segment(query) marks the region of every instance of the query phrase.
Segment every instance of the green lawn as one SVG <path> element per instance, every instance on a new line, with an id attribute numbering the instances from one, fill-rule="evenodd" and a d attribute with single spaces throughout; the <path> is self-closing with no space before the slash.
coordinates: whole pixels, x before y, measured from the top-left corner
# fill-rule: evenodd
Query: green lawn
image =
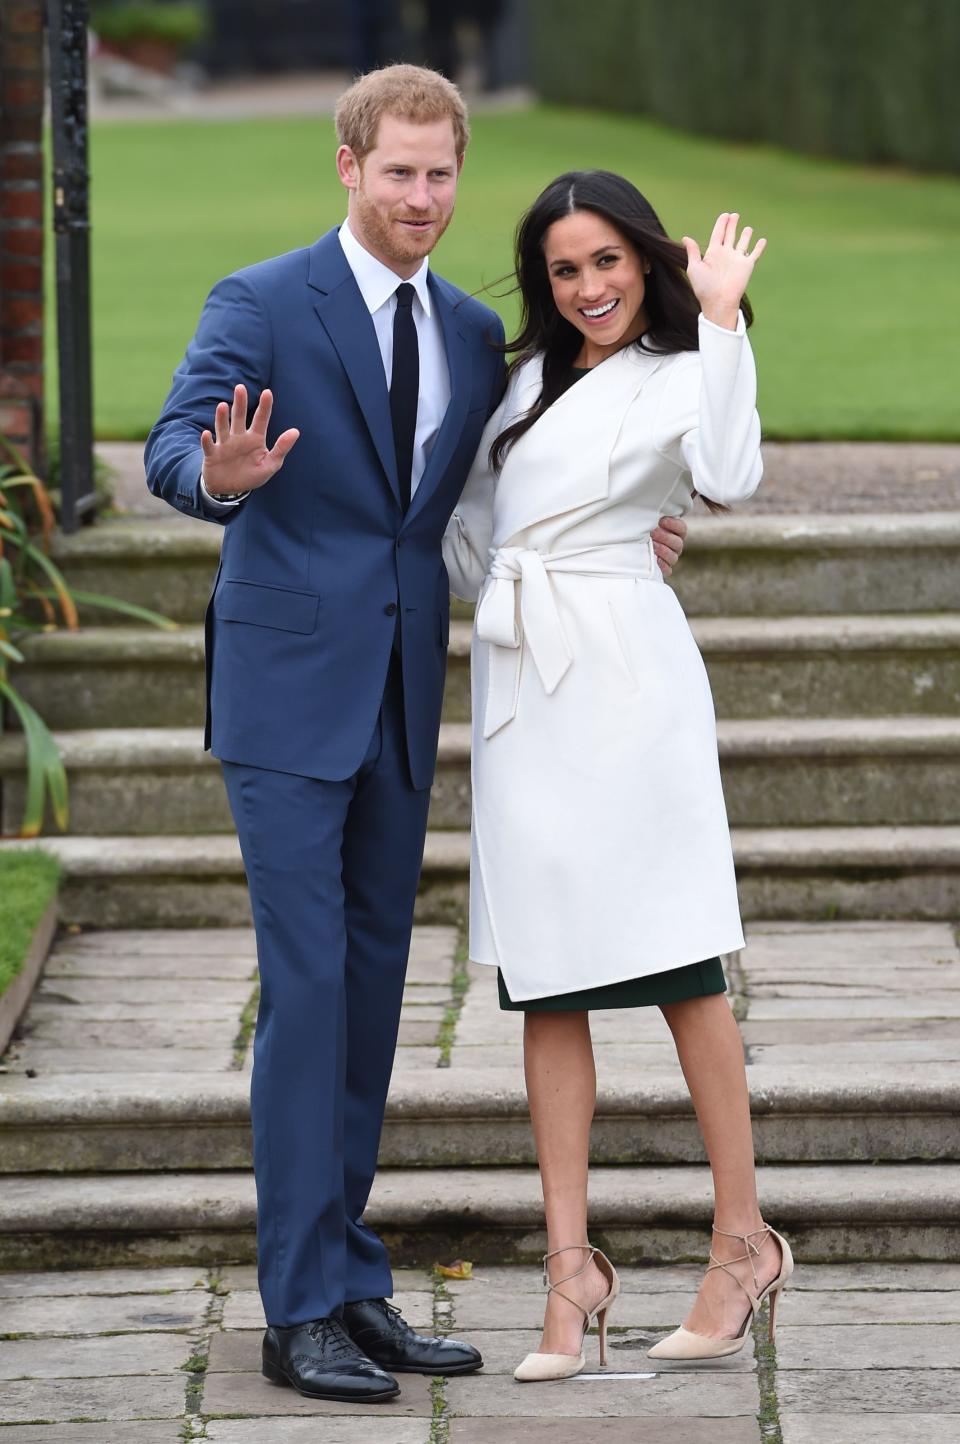
<path id="1" fill-rule="evenodd" d="M 771 242 L 753 290 L 763 426 L 774 437 L 960 439 L 957 238 L 960 234 L 960 180 L 869 168 L 692 137 L 637 118 L 541 107 L 527 112 L 480 116 L 475 123 L 456 219 L 437 252 L 436 264 L 449 278 L 472 290 L 501 276 L 509 267 L 511 236 L 517 217 L 544 184 L 565 168 L 599 166 L 625 172 L 648 194 L 671 233 L 707 237 L 716 212 L 736 208 Z M 144 436 L 156 414 L 210 284 L 232 269 L 311 241 L 343 216 L 343 195 L 334 173 L 332 128 L 324 120 L 295 118 L 226 123 L 100 124 L 91 132 L 96 421 L 102 439 Z M 497 301 L 509 328 L 515 316 L 512 300 Z"/>
<path id="2" fill-rule="evenodd" d="M 59 862 L 48 853 L 32 849 L 0 855 L 0 996 L 21 969 L 34 931 L 50 901 L 56 893 L 60 874 Z"/>

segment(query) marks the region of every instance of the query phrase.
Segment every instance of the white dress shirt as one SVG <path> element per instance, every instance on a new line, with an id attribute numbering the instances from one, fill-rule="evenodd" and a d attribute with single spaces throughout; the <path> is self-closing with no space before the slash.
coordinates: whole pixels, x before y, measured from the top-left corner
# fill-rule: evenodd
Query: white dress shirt
<path id="1" fill-rule="evenodd" d="M 425 257 L 418 271 L 408 279 L 415 292 L 413 311 L 419 347 L 419 397 L 411 476 L 411 496 L 415 493 L 424 472 L 450 400 L 451 387 L 442 327 L 428 285 L 429 260 Z M 396 291 L 404 280 L 365 249 L 352 232 L 348 221 L 344 221 L 339 232 L 340 243 L 374 325 L 388 390 L 391 384 L 393 359 L 393 323 L 396 310 Z M 206 502 L 214 512 L 239 505 L 241 501 L 223 502 L 208 493 L 201 478 L 201 488 Z"/>

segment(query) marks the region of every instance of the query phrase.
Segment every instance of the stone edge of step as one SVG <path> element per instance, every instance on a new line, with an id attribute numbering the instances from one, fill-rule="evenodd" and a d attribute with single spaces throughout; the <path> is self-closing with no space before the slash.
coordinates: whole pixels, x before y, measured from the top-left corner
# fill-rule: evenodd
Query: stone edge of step
<path id="1" fill-rule="evenodd" d="M 960 755 L 960 717 L 912 715 L 883 717 L 718 719 L 717 729 L 720 760 L 744 762 L 773 759 L 895 758 L 900 759 Z M 169 769 L 204 768 L 216 765 L 212 755 L 203 750 L 201 728 L 148 728 L 84 729 L 56 732 L 54 736 L 68 770 Z M 471 750 L 470 723 L 442 723 L 437 761 L 440 765 L 467 764 Z M 21 733 L 0 734 L 0 772 L 22 771 L 25 764 L 25 744 Z"/>
<path id="2" fill-rule="evenodd" d="M 828 652 L 942 650 L 960 646 L 960 612 L 935 612 L 931 613 L 803 614 L 764 616 L 692 616 L 689 621 L 694 637 L 708 656 L 725 653 L 777 655 L 787 652 Z M 176 666 L 201 662 L 203 654 L 203 626 L 180 623 L 172 629 L 118 625 L 37 634 L 22 641 L 24 655 L 32 666 L 125 665 L 133 661 Z M 448 655 L 454 663 L 469 658 L 473 624 L 455 619 L 451 622 Z"/>
<path id="3" fill-rule="evenodd" d="M 951 548 L 960 546 L 960 510 L 918 513 L 874 513 L 740 514 L 727 518 L 691 517 L 687 551 L 753 551 L 757 550 L 834 552 L 900 550 L 907 546 Z M 59 563 L 134 560 L 146 565 L 187 558 L 205 562 L 216 561 L 222 538 L 218 528 L 176 526 L 160 528 L 151 522 L 123 519 L 104 522 L 71 536 L 56 535 L 52 547 L 52 555 Z"/>
<path id="4" fill-rule="evenodd" d="M 0 1138 L 7 1129 L 179 1125 L 205 1126 L 242 1125 L 249 1121 L 249 1076 L 240 1072 L 221 1075 L 180 1075 L 167 1079 L 105 1079 L 72 1076 L 32 1079 L 14 1074 L 2 1079 Z M 891 1079 L 886 1069 L 859 1069 L 853 1077 L 819 1071 L 811 1082 L 780 1074 L 772 1065 L 748 1065 L 752 1110 L 756 1116 L 849 1114 L 893 1116 L 899 1113 L 956 1115 L 960 1110 L 960 1075 L 950 1065 L 907 1079 Z M 441 1124 L 458 1122 L 527 1120 L 528 1109 L 521 1076 L 488 1069 L 418 1070 L 393 1077 L 386 1117 L 392 1123 Z M 641 1085 L 599 1088 L 597 1119 L 687 1116 L 693 1114 L 688 1091 L 679 1077 L 645 1071 Z"/>
<path id="5" fill-rule="evenodd" d="M 960 867 L 960 825 L 928 826 L 920 825 L 840 827 L 732 829 L 731 834 L 737 868 L 805 871 L 833 869 Z M 39 844 L 60 859 L 68 877 L 152 876 L 163 877 L 243 877 L 242 859 L 236 838 L 226 833 L 200 836 L 50 836 Z M 463 875 L 470 863 L 470 834 L 454 830 L 427 833 L 423 874 Z M 38 846 L 35 839 L 7 839 L 0 841 L 0 852 Z"/>
<path id="6" fill-rule="evenodd" d="M 0 1192 L 0 1235 L 174 1231 L 201 1227 L 210 1233 L 255 1225 L 255 1191 L 252 1171 L 190 1174 L 8 1175 Z M 785 1229 L 833 1223 L 862 1227 L 869 1224 L 960 1226 L 960 1164 L 926 1164 L 921 1168 L 908 1164 L 762 1165 L 756 1171 L 766 1213 Z M 366 1216 L 371 1225 L 425 1232 L 444 1220 L 493 1227 L 542 1227 L 542 1198 L 535 1168 L 384 1169 L 379 1172 Z M 687 1224 L 699 1228 L 709 1221 L 710 1195 L 707 1171 L 703 1166 L 599 1166 L 591 1172 L 591 1214 L 595 1226 Z"/>

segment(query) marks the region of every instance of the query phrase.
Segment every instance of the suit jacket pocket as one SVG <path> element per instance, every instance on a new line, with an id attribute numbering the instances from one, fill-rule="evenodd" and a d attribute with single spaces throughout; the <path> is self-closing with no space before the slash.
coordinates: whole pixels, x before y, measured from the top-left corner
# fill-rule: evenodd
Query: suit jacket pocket
<path id="1" fill-rule="evenodd" d="M 310 633 L 315 629 L 320 598 L 319 594 L 240 580 L 225 580 L 221 584 L 214 601 L 214 613 L 218 620 L 237 622 L 301 633 Z"/>

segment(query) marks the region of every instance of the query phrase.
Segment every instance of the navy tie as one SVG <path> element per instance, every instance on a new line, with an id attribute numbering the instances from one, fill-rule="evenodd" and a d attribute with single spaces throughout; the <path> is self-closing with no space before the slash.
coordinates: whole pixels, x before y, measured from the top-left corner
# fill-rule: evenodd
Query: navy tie
<path id="1" fill-rule="evenodd" d="M 412 303 L 415 292 L 412 285 L 406 282 L 397 287 L 393 334 L 393 360 L 390 393 L 390 403 L 401 503 L 405 513 L 410 505 L 412 485 L 412 471 L 419 391 L 419 350 Z"/>

